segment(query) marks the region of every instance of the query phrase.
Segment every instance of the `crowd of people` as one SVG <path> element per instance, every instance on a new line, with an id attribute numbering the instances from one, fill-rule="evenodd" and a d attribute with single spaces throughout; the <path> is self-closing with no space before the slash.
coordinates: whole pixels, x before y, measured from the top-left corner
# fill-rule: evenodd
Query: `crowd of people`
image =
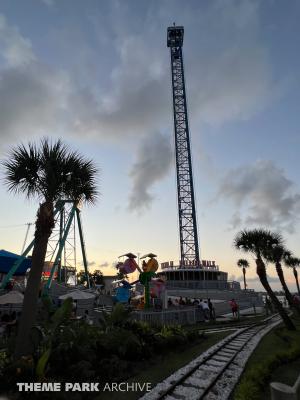
<path id="1" fill-rule="evenodd" d="M 168 307 L 173 307 L 194 306 L 198 308 L 203 312 L 205 320 L 215 320 L 216 317 L 214 305 L 209 297 L 207 300 L 200 299 L 196 299 L 184 298 L 180 297 L 173 300 L 170 297 L 168 300 Z M 229 306 L 231 310 L 233 318 L 239 318 L 239 305 L 235 299 L 231 299 L 229 302 Z"/>
<path id="2" fill-rule="evenodd" d="M 177 307 L 192 306 L 196 307 L 202 311 L 204 316 L 205 320 L 214 320 L 215 318 L 215 309 L 212 302 L 211 301 L 209 297 L 207 300 L 199 299 L 193 299 L 180 297 L 178 300 L 177 298 L 173 301 L 170 297 L 168 300 L 168 307 L 172 307 L 173 306 Z"/>

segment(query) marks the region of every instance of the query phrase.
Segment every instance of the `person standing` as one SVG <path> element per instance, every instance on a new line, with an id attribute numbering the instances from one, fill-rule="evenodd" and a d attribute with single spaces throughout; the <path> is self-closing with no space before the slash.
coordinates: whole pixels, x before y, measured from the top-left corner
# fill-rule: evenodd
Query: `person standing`
<path id="1" fill-rule="evenodd" d="M 230 302 L 231 310 L 232 310 L 233 318 L 238 317 L 238 305 L 236 301 L 234 300 L 236 299 L 232 299 Z"/>
<path id="2" fill-rule="evenodd" d="M 208 302 L 209 312 L 210 320 L 215 320 L 215 310 L 210 298 L 208 298 Z"/>
<path id="3" fill-rule="evenodd" d="M 202 304 L 202 306 L 204 314 L 205 320 L 209 320 L 210 318 L 210 310 L 207 302 L 205 300 Z"/>

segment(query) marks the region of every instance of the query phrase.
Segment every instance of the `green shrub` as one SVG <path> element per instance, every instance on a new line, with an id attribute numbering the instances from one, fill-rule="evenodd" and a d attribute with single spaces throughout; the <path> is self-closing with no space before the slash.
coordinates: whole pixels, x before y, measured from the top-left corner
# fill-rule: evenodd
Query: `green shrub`
<path id="1" fill-rule="evenodd" d="M 135 360 L 139 359 L 142 355 L 142 347 L 136 335 L 131 332 L 124 329 L 117 329 L 119 330 L 114 330 L 110 332 L 104 338 L 104 344 L 107 350 L 110 354 L 114 354 L 118 356 L 122 359 L 131 360 Z"/>
<path id="2" fill-rule="evenodd" d="M 107 312 L 102 312 L 102 315 L 99 320 L 100 324 L 101 325 L 103 330 L 107 331 L 111 330 L 115 328 L 120 328 L 124 327 L 128 320 L 131 312 L 129 309 L 125 309 L 125 308 L 121 303 L 117 303 L 114 307 L 111 313 L 112 314 L 105 313 Z"/>
<path id="3" fill-rule="evenodd" d="M 159 332 L 154 335 L 155 341 L 155 348 L 158 348 L 160 351 L 165 352 L 172 350 L 177 346 L 188 342 L 188 338 L 187 333 L 185 329 L 179 326 L 163 326 Z"/>

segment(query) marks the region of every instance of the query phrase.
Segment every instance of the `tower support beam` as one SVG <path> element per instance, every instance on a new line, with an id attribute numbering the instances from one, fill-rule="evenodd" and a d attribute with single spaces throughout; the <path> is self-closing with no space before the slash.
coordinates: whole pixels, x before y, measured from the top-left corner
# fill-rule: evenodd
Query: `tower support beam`
<path id="1" fill-rule="evenodd" d="M 175 138 L 177 185 L 178 209 L 180 236 L 181 266 L 193 265 L 200 266 L 197 226 L 192 168 L 191 151 L 187 107 L 182 49 L 184 32 L 183 26 L 173 26 L 168 28 L 167 35 L 167 46 L 170 47 L 173 99 L 174 126 Z"/>

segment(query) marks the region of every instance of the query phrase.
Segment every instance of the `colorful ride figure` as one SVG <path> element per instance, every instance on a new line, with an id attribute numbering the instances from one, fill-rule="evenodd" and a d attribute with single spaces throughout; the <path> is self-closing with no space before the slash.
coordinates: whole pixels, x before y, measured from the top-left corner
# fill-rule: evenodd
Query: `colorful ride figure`
<path id="1" fill-rule="evenodd" d="M 114 303 L 118 302 L 123 303 L 128 303 L 129 300 L 131 296 L 131 284 L 125 280 L 121 280 L 123 281 L 119 281 L 120 286 L 116 289 L 116 295 L 111 297 L 113 298 L 113 301 Z"/>
<path id="2" fill-rule="evenodd" d="M 164 291 L 165 291 L 166 287 L 166 283 L 165 279 L 159 278 L 157 279 L 153 279 L 152 282 L 154 283 L 154 287 L 153 287 L 152 291 L 155 296 L 159 298 Z"/>
<path id="3" fill-rule="evenodd" d="M 126 256 L 127 258 L 124 263 L 120 262 L 118 263 L 116 267 L 120 270 L 119 271 L 127 275 L 128 274 L 135 272 L 136 269 L 139 269 L 138 265 L 135 260 L 136 256 L 132 253 L 127 253 L 123 255 L 118 258 Z"/>
<path id="4" fill-rule="evenodd" d="M 133 273 L 136 269 L 140 270 L 135 260 L 136 256 L 132 253 L 127 253 L 118 257 L 127 257 L 127 259 L 123 262 L 119 262 L 116 266 L 117 269 L 125 275 Z M 116 292 L 116 296 L 114 297 L 114 301 L 117 302 L 123 303 L 127 303 L 130 298 L 130 296 L 131 284 L 125 280 L 124 279 L 121 283 L 120 281 L 121 286 L 117 288 Z"/>
<path id="5" fill-rule="evenodd" d="M 128 303 L 128 301 L 130 297 L 130 285 L 129 287 L 125 286 L 121 286 L 117 288 L 116 293 L 116 301 L 120 303 Z"/>
<path id="6" fill-rule="evenodd" d="M 149 257 L 149 259 L 146 263 L 144 259 L 143 261 L 142 268 L 144 272 L 156 272 L 159 266 L 157 260 L 153 257 L 157 257 L 156 255 L 152 253 L 149 253 L 145 255 L 140 258 L 143 259 L 147 257 Z"/>
<path id="7" fill-rule="evenodd" d="M 140 283 L 144 285 L 145 290 L 144 292 L 145 304 L 145 308 L 149 308 L 150 306 L 150 291 L 149 284 L 151 280 L 155 277 L 155 272 L 157 271 L 158 267 L 158 263 L 156 259 L 153 257 L 158 257 L 154 254 L 152 252 L 141 257 L 141 259 L 149 258 L 150 259 L 146 262 L 143 260 L 143 262 L 142 266 L 143 272 L 140 273 L 139 279 Z"/>

